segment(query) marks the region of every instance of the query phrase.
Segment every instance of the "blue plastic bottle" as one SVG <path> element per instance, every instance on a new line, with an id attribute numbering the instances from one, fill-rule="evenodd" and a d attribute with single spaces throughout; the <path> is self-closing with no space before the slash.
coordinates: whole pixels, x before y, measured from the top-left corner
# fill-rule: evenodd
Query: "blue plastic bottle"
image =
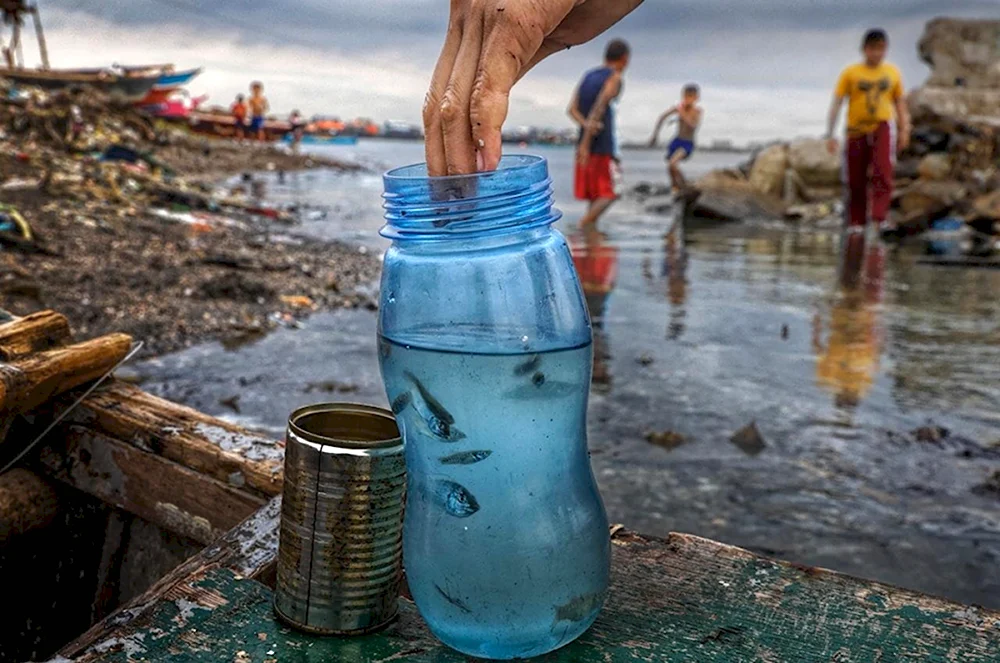
<path id="1" fill-rule="evenodd" d="M 471 656 L 506 659 L 544 654 L 570 642 L 590 627 L 601 607 L 608 587 L 610 549 L 607 517 L 587 458 L 586 413 L 591 373 L 592 337 L 584 300 L 565 239 L 550 226 L 560 216 L 552 207 L 552 189 L 544 158 L 506 156 L 495 173 L 429 179 L 423 164 L 394 170 L 385 175 L 386 236 L 394 241 L 384 257 L 379 326 L 380 361 L 387 394 L 404 435 L 408 473 L 408 497 L 404 533 L 404 562 L 411 594 L 431 631 L 446 644 Z"/>

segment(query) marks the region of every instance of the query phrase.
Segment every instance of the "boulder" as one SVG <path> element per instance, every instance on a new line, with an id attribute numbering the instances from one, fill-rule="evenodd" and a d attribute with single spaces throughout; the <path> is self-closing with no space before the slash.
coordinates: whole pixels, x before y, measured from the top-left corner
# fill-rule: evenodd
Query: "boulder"
<path id="1" fill-rule="evenodd" d="M 745 176 L 739 170 L 733 169 L 717 169 L 710 172 L 698 179 L 694 184 L 694 188 L 702 191 L 710 189 L 740 189 L 750 191 L 754 190 Z"/>
<path id="2" fill-rule="evenodd" d="M 751 186 L 756 190 L 762 193 L 780 198 L 783 196 L 785 181 L 785 172 L 788 166 L 788 145 L 778 144 L 767 148 L 758 154 L 752 165 L 748 180 Z"/>
<path id="3" fill-rule="evenodd" d="M 842 162 L 840 153 L 830 154 L 825 141 L 820 139 L 801 139 L 792 142 L 788 149 L 788 166 L 794 170 L 806 187 L 829 187 L 838 186 L 841 181 Z"/>
<path id="4" fill-rule="evenodd" d="M 921 179 L 930 180 L 943 180 L 948 179 L 951 173 L 953 163 L 949 155 L 942 153 L 929 154 L 921 159 L 917 167 L 917 174 Z"/>
<path id="5" fill-rule="evenodd" d="M 928 86 L 913 89 L 908 98 L 908 102 L 918 124 L 920 116 L 935 115 L 949 117 L 964 117 L 988 122 L 990 118 L 1000 116 L 1000 89 L 971 89 L 956 87 Z"/>
<path id="6" fill-rule="evenodd" d="M 697 218 L 725 221 L 742 221 L 752 219 L 780 218 L 784 212 L 784 207 L 780 201 L 751 189 L 750 190 L 738 188 L 718 189 L 701 190 L 699 197 L 689 206 L 690 213 Z"/>
<path id="7" fill-rule="evenodd" d="M 1000 20 L 989 20 L 939 18 L 929 22 L 918 45 L 920 56 L 932 69 L 927 84 L 931 86 L 943 86 L 978 89 L 1000 88 Z"/>
<path id="8" fill-rule="evenodd" d="M 919 180 L 897 193 L 897 204 L 902 213 L 907 216 L 916 212 L 936 208 L 951 208 L 963 199 L 967 194 L 967 189 L 962 183 L 954 181 L 943 181 Z"/>

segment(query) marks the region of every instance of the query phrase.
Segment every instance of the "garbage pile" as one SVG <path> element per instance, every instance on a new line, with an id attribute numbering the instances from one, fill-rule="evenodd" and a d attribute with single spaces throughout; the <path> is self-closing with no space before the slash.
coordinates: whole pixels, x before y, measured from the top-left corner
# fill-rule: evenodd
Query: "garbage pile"
<path id="1" fill-rule="evenodd" d="M 53 307 L 66 313 L 81 338 L 121 328 L 146 341 L 147 351 L 159 354 L 208 339 L 254 337 L 276 326 L 299 326 L 299 319 L 315 308 L 372 306 L 371 294 L 362 290 L 377 274 L 378 260 L 354 248 L 293 235 L 286 227 L 317 210 L 271 207 L 254 171 L 279 171 L 337 164 L 264 146 L 206 142 L 177 129 L 158 125 L 135 110 L 89 88 L 53 92 L 21 86 L 0 88 L 0 298 L 4 308 L 20 314 Z M 216 185 L 224 176 L 245 172 L 245 181 L 230 189 Z"/>

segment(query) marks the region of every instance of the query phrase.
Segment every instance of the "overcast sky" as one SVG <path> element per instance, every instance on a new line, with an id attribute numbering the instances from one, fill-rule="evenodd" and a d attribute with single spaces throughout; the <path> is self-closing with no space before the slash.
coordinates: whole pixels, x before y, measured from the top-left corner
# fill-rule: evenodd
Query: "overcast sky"
<path id="1" fill-rule="evenodd" d="M 569 126 L 563 111 L 581 72 L 600 62 L 604 42 L 611 37 L 624 37 L 634 48 L 620 109 L 620 128 L 626 139 L 645 139 L 658 113 L 678 99 L 680 85 L 691 80 L 702 84 L 705 118 L 701 139 L 731 138 L 741 142 L 821 132 L 831 89 L 841 67 L 857 58 L 860 36 L 866 28 L 877 25 L 888 29 L 892 41 L 890 57 L 900 65 L 908 87 L 922 83 L 928 70 L 917 58 L 916 43 L 927 20 L 940 15 L 996 18 L 1000 13 L 1000 0 L 648 0 L 631 15 L 593 43 L 550 57 L 517 85 L 512 96 L 509 125 Z M 191 85 L 192 92 L 211 94 L 211 102 L 226 104 L 253 79 L 263 80 L 274 111 L 314 113 L 419 121 L 421 103 L 446 25 L 448 0 L 85 0 L 39 0 L 54 67 L 174 61 L 178 66 L 203 66 L 206 72 Z M 38 59 L 34 48 L 25 51 L 30 63 Z"/>

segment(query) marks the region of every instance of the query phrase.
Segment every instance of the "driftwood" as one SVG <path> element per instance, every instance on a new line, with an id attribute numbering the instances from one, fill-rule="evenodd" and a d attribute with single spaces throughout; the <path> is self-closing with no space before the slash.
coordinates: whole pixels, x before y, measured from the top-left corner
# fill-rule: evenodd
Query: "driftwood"
<path id="1" fill-rule="evenodd" d="M 0 415 L 7 420 L 13 415 L 29 412 L 63 393 L 100 377 L 122 360 L 131 348 L 132 338 L 123 334 L 112 334 L 107 336 L 73 345 L 25 356 L 5 365 L 0 373 Z"/>
<path id="2" fill-rule="evenodd" d="M 67 319 L 54 311 L 40 311 L 0 326 L 0 360 L 9 361 L 37 352 L 49 350 L 69 342 L 72 337 Z"/>

